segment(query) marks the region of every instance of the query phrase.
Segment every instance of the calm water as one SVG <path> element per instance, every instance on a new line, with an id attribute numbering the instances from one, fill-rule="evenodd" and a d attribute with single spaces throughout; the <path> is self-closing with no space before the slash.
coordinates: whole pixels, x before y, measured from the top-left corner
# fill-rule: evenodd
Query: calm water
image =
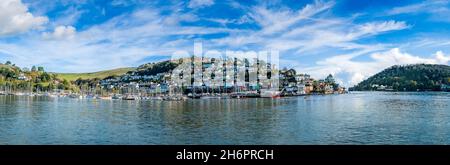
<path id="1" fill-rule="evenodd" d="M 67 98 L 0 96 L 0 144 L 450 144 L 450 93 L 404 93 L 362 92 L 343 95 L 297 97 L 277 99 L 205 100 L 191 100 L 184 102 L 144 101 L 100 100 L 79 100 Z"/>

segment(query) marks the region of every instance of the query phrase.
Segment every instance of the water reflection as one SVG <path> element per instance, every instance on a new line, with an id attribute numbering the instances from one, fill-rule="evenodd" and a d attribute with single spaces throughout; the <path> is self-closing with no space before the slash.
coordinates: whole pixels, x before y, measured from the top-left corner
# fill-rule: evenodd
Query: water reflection
<path id="1" fill-rule="evenodd" d="M 298 97 L 275 99 L 256 99 L 192 100 L 181 102 L 105 100 L 80 100 L 63 98 L 0 96 L 0 144 L 7 144 L 450 144 L 450 93 L 419 93 L 359 92 L 354 94 Z"/>

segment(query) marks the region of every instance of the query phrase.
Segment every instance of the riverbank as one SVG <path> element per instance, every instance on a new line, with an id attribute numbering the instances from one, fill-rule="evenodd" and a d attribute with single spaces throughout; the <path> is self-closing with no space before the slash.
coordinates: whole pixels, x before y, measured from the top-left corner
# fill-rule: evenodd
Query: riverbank
<path id="1" fill-rule="evenodd" d="M 113 94 L 101 95 L 89 94 L 65 93 L 52 93 L 48 92 L 44 93 L 17 92 L 4 92 L 0 91 L 0 95 L 26 96 L 31 97 L 37 96 L 56 97 L 65 97 L 75 99 L 90 99 L 113 100 L 154 100 L 177 101 L 181 101 L 189 99 L 233 99 L 256 98 L 274 98 L 291 97 L 295 97 L 313 95 L 321 95 L 340 94 L 344 94 L 348 92 L 319 93 L 314 93 L 306 94 L 302 93 L 300 94 L 292 93 L 288 94 L 284 94 L 278 91 L 265 91 L 261 93 L 255 92 L 244 92 L 220 93 L 212 93 L 194 94 L 190 93 L 186 95 L 178 94 L 149 94 L 145 95 L 139 94 Z"/>

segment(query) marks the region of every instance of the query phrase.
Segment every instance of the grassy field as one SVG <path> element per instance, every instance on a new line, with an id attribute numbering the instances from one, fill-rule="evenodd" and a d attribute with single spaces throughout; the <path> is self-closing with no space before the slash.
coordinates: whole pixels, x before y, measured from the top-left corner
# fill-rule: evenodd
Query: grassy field
<path id="1" fill-rule="evenodd" d="M 58 78 L 65 79 L 70 80 L 68 81 L 73 81 L 79 78 L 85 79 L 89 79 L 98 78 L 102 79 L 109 76 L 116 75 L 120 75 L 124 74 L 129 71 L 136 69 L 134 68 L 117 68 L 119 69 L 108 70 L 96 72 L 88 73 L 55 73 L 58 74 Z"/>

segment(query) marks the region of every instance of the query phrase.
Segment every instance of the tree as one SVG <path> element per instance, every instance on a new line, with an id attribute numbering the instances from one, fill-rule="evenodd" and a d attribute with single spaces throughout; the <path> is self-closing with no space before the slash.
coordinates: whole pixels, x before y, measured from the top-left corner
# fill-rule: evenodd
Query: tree
<path id="1" fill-rule="evenodd" d="M 64 89 L 64 90 L 68 90 L 70 88 L 70 84 L 69 81 L 68 81 L 65 79 L 64 78 L 62 85 L 63 83 Z"/>
<path id="2" fill-rule="evenodd" d="M 2 75 L 7 79 L 12 79 L 17 78 L 19 73 L 18 74 L 17 70 L 12 69 L 5 67 L 1 67 L 0 70 L 0 75 Z"/>
<path id="3" fill-rule="evenodd" d="M 38 69 L 39 72 L 44 72 L 44 68 L 41 66 L 39 66 Z"/>
<path id="4" fill-rule="evenodd" d="M 31 71 L 34 72 L 36 71 L 36 66 L 32 66 L 32 67 Z"/>
<path id="5" fill-rule="evenodd" d="M 6 65 L 10 65 L 13 64 L 9 61 L 8 61 L 4 64 Z"/>
<path id="6" fill-rule="evenodd" d="M 57 80 L 58 79 L 58 75 L 56 74 L 51 74 L 51 79 L 53 80 Z"/>
<path id="7" fill-rule="evenodd" d="M 54 83 L 52 82 L 50 83 L 49 83 L 48 87 L 47 87 L 49 91 L 51 91 L 56 88 Z"/>
<path id="8" fill-rule="evenodd" d="M 441 90 L 440 88 L 441 84 L 448 82 L 447 78 L 450 77 L 450 66 L 446 65 L 419 64 L 418 64 L 412 64 L 414 65 L 393 66 L 382 71 L 363 81 L 357 85 L 352 89 L 357 90 L 371 90 L 373 85 L 381 85 L 386 86 L 391 89 L 398 91 L 416 91 L 418 90 L 423 91 L 427 91 L 431 90 L 436 91 Z M 377 91 L 377 88 L 372 89 Z"/>
<path id="9" fill-rule="evenodd" d="M 46 72 L 44 72 L 43 74 L 42 72 L 41 79 L 43 82 L 46 82 L 51 80 L 51 76 Z"/>
<path id="10" fill-rule="evenodd" d="M 334 84 L 335 82 L 334 78 L 333 78 L 332 74 L 330 74 L 325 78 L 325 82 L 329 83 L 330 84 Z"/>
<path id="11" fill-rule="evenodd" d="M 139 75 L 155 75 L 159 73 L 169 72 L 176 68 L 178 65 L 179 64 L 169 61 L 163 61 L 165 62 L 153 63 L 145 64 L 138 67 L 136 74 Z M 131 70 L 128 74 L 132 74 Z"/>

